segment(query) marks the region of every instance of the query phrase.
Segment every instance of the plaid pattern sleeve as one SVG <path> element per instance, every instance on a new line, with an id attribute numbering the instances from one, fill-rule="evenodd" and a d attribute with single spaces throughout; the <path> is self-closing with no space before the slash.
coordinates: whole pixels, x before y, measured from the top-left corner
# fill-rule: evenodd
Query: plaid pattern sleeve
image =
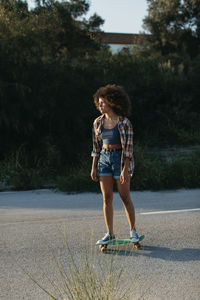
<path id="1" fill-rule="evenodd" d="M 101 123 L 99 122 L 101 122 L 100 118 L 97 118 L 94 122 L 93 124 L 92 133 L 93 146 L 93 150 L 91 154 L 92 157 L 99 156 L 101 149 L 101 140 L 100 140 L 98 135 L 99 127 Z"/>
<path id="2" fill-rule="evenodd" d="M 125 131 L 126 137 L 126 142 L 124 146 L 125 146 L 124 149 L 124 157 L 128 157 L 128 158 L 132 159 L 133 155 L 133 128 L 131 123 L 127 118 L 126 123 L 126 133 Z"/>
<path id="3" fill-rule="evenodd" d="M 124 160 L 125 158 L 129 158 L 129 172 L 131 175 L 131 176 L 133 175 L 134 167 L 133 148 L 133 128 L 131 123 L 128 118 L 122 118 L 121 116 L 120 121 L 119 127 L 121 138 L 122 147 L 123 153 L 122 162 L 122 166 L 123 168 Z"/>

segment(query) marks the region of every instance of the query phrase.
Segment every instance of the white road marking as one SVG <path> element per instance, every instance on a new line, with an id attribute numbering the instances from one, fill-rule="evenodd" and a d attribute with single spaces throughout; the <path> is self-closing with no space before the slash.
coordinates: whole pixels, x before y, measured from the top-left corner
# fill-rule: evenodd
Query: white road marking
<path id="1" fill-rule="evenodd" d="M 172 213 L 187 212 L 196 211 L 200 211 L 200 208 L 197 208 L 193 209 L 187 209 L 177 210 L 161 211 L 155 211 L 147 212 L 139 213 L 142 215 L 146 215 L 161 214 L 167 214 Z"/>

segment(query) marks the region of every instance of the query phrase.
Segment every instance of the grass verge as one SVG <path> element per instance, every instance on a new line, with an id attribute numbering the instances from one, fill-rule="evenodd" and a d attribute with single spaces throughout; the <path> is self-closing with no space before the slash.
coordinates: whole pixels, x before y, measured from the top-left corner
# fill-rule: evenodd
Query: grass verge
<path id="1" fill-rule="evenodd" d="M 200 149 L 190 155 L 184 156 L 177 155 L 176 151 L 164 157 L 158 154 L 150 155 L 141 148 L 142 147 L 135 146 L 134 150 L 135 164 L 135 170 L 133 178 L 131 181 L 131 190 L 158 190 L 167 189 L 190 188 L 200 188 Z M 52 187 L 68 193 L 87 192 L 100 192 L 99 183 L 94 183 L 90 177 L 91 159 L 85 160 L 77 166 L 68 168 L 62 168 L 65 170 L 57 172 L 55 165 L 52 169 L 51 165 L 45 167 L 35 163 L 35 167 L 30 167 L 25 163 L 24 163 L 12 159 L 0 162 L 0 189 L 3 190 L 9 186 L 13 189 L 17 190 L 38 189 L 36 188 Z"/>
<path id="2" fill-rule="evenodd" d="M 131 190 L 158 190 L 167 189 L 190 188 L 200 188 L 200 150 L 189 156 L 179 156 L 175 152 L 165 157 L 158 155 L 149 155 L 139 147 L 135 147 L 135 170 L 131 184 Z M 61 190 L 67 192 L 77 192 L 92 191 L 99 192 L 99 183 L 92 182 L 90 175 L 90 162 L 85 162 L 80 166 L 73 169 L 68 174 L 57 177 L 56 182 L 56 186 Z"/>

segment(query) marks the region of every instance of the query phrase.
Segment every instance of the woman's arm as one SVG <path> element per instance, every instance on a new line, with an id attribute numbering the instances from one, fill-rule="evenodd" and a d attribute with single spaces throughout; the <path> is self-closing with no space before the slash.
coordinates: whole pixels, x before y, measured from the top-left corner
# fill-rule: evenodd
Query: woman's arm
<path id="1" fill-rule="evenodd" d="M 126 183 L 124 182 L 128 182 L 129 176 L 130 178 L 129 171 L 129 160 L 130 160 L 127 156 L 124 160 L 124 164 L 123 168 L 121 172 L 120 179 L 121 184 Z"/>

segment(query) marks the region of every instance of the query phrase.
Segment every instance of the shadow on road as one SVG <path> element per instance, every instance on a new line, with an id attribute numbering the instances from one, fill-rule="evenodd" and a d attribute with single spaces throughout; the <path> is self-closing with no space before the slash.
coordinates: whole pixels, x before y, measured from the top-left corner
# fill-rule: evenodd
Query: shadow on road
<path id="1" fill-rule="evenodd" d="M 121 256 L 145 256 L 151 258 L 156 258 L 161 259 L 167 261 L 178 261 L 182 262 L 193 261 L 199 261 L 200 259 L 200 249 L 183 248 L 181 249 L 171 249 L 166 247 L 150 246 L 145 246 L 140 250 L 130 249 L 126 250 L 120 249 L 108 249 L 103 253 L 108 254 L 115 254 Z"/>

